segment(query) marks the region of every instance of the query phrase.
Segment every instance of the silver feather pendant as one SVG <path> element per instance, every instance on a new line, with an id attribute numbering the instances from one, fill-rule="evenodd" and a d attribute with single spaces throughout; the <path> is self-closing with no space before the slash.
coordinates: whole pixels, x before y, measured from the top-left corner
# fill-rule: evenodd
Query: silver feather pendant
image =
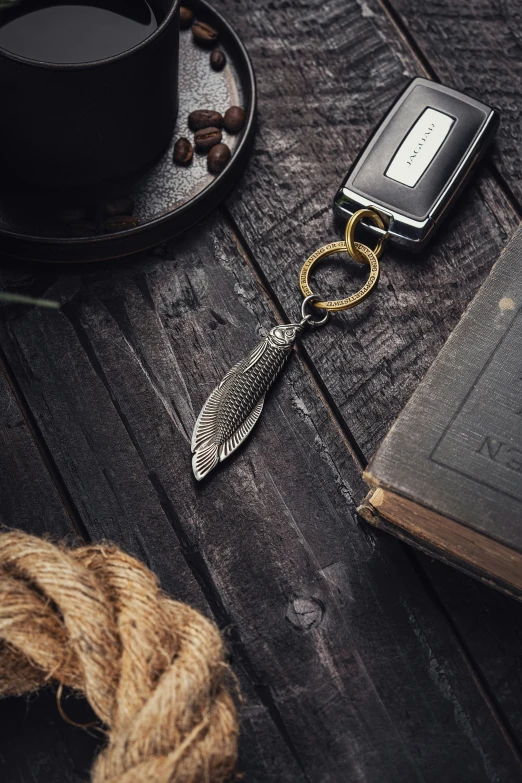
<path id="1" fill-rule="evenodd" d="M 306 320 L 298 324 L 281 325 L 271 329 L 267 337 L 260 341 L 243 360 L 239 362 L 228 372 L 220 383 L 212 392 L 205 403 L 199 415 L 194 428 L 192 440 L 192 465 L 195 478 L 201 481 L 218 463 L 232 454 L 247 438 L 260 416 L 263 406 L 266 393 L 280 372 L 297 338 L 304 328 Z"/>

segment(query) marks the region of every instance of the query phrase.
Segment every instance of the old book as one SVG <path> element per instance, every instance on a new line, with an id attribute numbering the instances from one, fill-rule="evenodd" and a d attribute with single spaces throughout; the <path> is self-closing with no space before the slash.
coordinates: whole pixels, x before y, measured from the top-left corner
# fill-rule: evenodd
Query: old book
<path id="1" fill-rule="evenodd" d="M 366 520 L 398 536 L 409 543 L 522 599 L 522 231 L 520 227 L 502 253 L 490 274 L 416 391 L 381 444 L 365 472 L 365 478 L 372 488 L 358 511 Z"/>

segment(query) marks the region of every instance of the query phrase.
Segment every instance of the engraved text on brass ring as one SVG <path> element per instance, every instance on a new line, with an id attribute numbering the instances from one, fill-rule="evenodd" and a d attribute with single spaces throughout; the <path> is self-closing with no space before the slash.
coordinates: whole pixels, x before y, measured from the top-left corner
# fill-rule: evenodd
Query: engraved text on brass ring
<path id="1" fill-rule="evenodd" d="M 354 307 L 367 298 L 378 281 L 379 273 L 379 264 L 377 256 L 368 246 L 355 241 L 355 247 L 370 267 L 369 277 L 363 287 L 355 293 L 343 299 L 312 302 L 313 306 L 330 311 L 340 311 Z M 347 251 L 346 242 L 338 241 L 323 246 L 314 252 L 304 263 L 299 276 L 300 289 L 304 297 L 313 295 L 309 282 L 309 275 L 314 266 L 323 259 L 333 254 Z"/>

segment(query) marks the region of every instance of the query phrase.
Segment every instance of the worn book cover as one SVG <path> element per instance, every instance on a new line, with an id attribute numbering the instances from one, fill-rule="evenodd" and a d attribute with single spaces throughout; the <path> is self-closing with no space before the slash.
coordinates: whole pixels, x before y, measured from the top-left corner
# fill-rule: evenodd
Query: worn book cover
<path id="1" fill-rule="evenodd" d="M 360 509 L 361 515 L 369 521 L 387 529 L 411 543 L 513 594 L 522 595 L 522 231 L 521 227 L 513 237 L 425 377 L 391 429 L 368 466 L 364 479 L 373 487 Z"/>

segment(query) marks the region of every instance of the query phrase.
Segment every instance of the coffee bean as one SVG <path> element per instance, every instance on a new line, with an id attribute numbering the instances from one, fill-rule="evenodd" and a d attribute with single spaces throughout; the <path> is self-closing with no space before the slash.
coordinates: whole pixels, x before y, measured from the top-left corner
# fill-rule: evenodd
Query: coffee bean
<path id="1" fill-rule="evenodd" d="M 109 231 L 123 230 L 136 227 L 138 223 L 138 219 L 134 216 L 130 215 L 115 215 L 107 218 L 105 222 L 105 228 Z"/>
<path id="2" fill-rule="evenodd" d="M 211 127 L 199 130 L 195 133 L 194 138 L 196 148 L 200 151 L 206 151 L 210 149 L 221 142 L 222 136 L 221 129 L 214 127 Z"/>
<path id="3" fill-rule="evenodd" d="M 69 225 L 76 222 L 81 222 L 87 218 L 87 210 L 83 207 L 70 207 L 61 209 L 58 213 L 58 218 L 61 223 L 65 225 Z"/>
<path id="4" fill-rule="evenodd" d="M 192 31 L 195 42 L 202 46 L 212 46 L 217 42 L 219 35 L 217 30 L 204 22 L 197 22 L 192 25 Z"/>
<path id="5" fill-rule="evenodd" d="M 105 202 L 104 209 L 106 216 L 127 215 L 132 214 L 134 210 L 134 200 L 129 197 L 122 197 L 115 199 Z"/>
<path id="6" fill-rule="evenodd" d="M 189 28 L 192 24 L 193 20 L 193 13 L 190 9 L 185 6 L 180 6 L 180 29 L 184 30 Z"/>
<path id="7" fill-rule="evenodd" d="M 199 109 L 191 112 L 188 117 L 188 123 L 190 130 L 195 131 L 210 127 L 214 127 L 221 128 L 223 124 L 223 117 L 219 112 L 207 109 Z"/>
<path id="8" fill-rule="evenodd" d="M 209 152 L 207 160 L 208 168 L 211 173 L 218 174 L 225 168 L 231 156 L 231 152 L 229 148 L 226 144 L 220 143 L 213 147 Z"/>
<path id="9" fill-rule="evenodd" d="M 182 137 L 176 141 L 173 154 L 173 160 L 176 164 L 185 166 L 189 165 L 193 157 L 193 147 L 191 143 L 188 139 Z"/>
<path id="10" fill-rule="evenodd" d="M 222 50 L 216 49 L 210 54 L 210 62 L 211 68 L 215 71 L 221 71 L 225 66 L 227 61 L 226 56 Z"/>
<path id="11" fill-rule="evenodd" d="M 87 220 L 80 220 L 72 223 L 68 226 L 68 231 L 71 236 L 78 237 L 86 237 L 96 235 L 98 232 L 98 227 L 96 222 Z"/>
<path id="12" fill-rule="evenodd" d="M 233 106 L 226 111 L 224 117 L 224 128 L 230 133 L 234 134 L 239 132 L 243 127 L 245 120 L 245 112 L 241 107 Z"/>

